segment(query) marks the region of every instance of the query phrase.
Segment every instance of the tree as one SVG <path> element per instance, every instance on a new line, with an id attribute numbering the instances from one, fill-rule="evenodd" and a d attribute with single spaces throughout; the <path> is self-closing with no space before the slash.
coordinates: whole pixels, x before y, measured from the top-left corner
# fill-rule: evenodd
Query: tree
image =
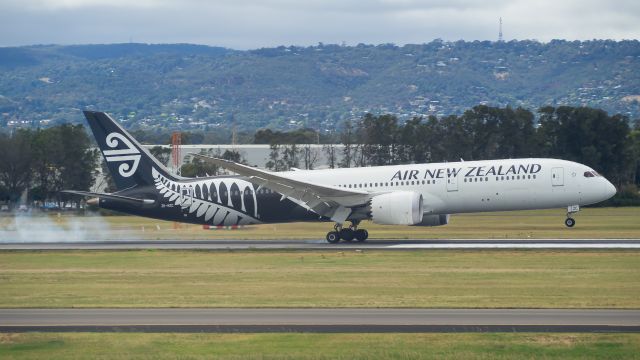
<path id="1" fill-rule="evenodd" d="M 219 171 L 219 167 L 198 157 L 192 157 L 189 162 L 182 165 L 180 169 L 180 174 L 185 177 L 198 177 L 213 176 L 218 175 Z M 201 149 L 199 154 L 206 156 L 215 157 L 220 157 L 220 151 L 219 148 L 216 154 L 213 153 L 212 149 L 204 150 L 206 149 Z"/>
<path id="2" fill-rule="evenodd" d="M 284 167 L 283 161 L 280 157 L 280 145 L 275 143 L 270 145 L 269 161 L 266 164 L 267 169 L 274 171 L 282 171 Z"/>
<path id="3" fill-rule="evenodd" d="M 397 117 L 390 115 L 383 115 L 376 117 L 371 114 L 366 114 L 360 124 L 360 128 L 362 135 L 362 143 L 363 147 L 361 151 L 363 156 L 369 164 L 378 166 L 396 163 L 396 147 L 397 143 L 395 138 L 398 131 Z"/>
<path id="4" fill-rule="evenodd" d="M 349 168 L 353 165 L 354 157 L 355 137 L 353 125 L 351 121 L 347 120 L 344 124 L 344 129 L 341 136 L 341 141 L 343 145 L 343 155 L 341 160 L 338 165 L 344 168 Z"/>
<path id="5" fill-rule="evenodd" d="M 540 109 L 540 125 L 539 130 L 544 148 L 543 152 L 546 156 L 559 157 L 585 164 L 598 170 L 614 184 L 619 185 L 629 181 L 629 167 L 632 161 L 630 130 L 627 117 L 619 115 L 610 116 L 602 110 L 584 107 L 577 108 L 566 106 L 556 108 L 546 107 Z"/>
<path id="6" fill-rule="evenodd" d="M 18 130 L 12 135 L 0 134 L 0 183 L 7 193 L 10 201 L 15 202 L 19 199 L 24 190 L 29 187 L 32 177 L 33 156 L 32 147 L 33 133 L 29 130 Z"/>
<path id="7" fill-rule="evenodd" d="M 160 163 L 166 166 L 169 164 L 169 161 L 171 157 L 171 148 L 162 146 L 155 146 L 151 148 L 150 147 L 149 151 Z"/>
<path id="8" fill-rule="evenodd" d="M 318 160 L 319 155 L 317 150 L 311 147 L 310 144 L 306 144 L 303 148 L 302 150 L 304 162 L 304 168 L 308 170 L 314 169 L 314 167 Z"/>
<path id="9" fill-rule="evenodd" d="M 46 189 L 49 198 L 55 198 L 59 201 L 65 200 L 70 197 L 60 195 L 60 190 L 71 189 L 88 191 L 94 182 L 96 174 L 96 168 L 99 152 L 91 147 L 91 143 L 83 125 L 74 125 L 64 124 L 59 126 L 40 131 L 48 134 L 44 134 L 47 150 L 46 160 L 49 164 L 48 172 L 51 176 Z"/>
<path id="10" fill-rule="evenodd" d="M 226 149 L 224 153 L 223 153 L 221 157 L 226 160 L 232 161 L 238 163 L 245 164 L 246 166 L 247 162 L 247 161 L 244 157 L 239 151 Z"/>
<path id="11" fill-rule="evenodd" d="M 332 169 L 336 167 L 337 163 L 336 152 L 336 148 L 335 144 L 326 144 L 322 146 L 325 153 L 327 157 L 327 165 Z"/>
<path id="12" fill-rule="evenodd" d="M 292 168 L 299 168 L 300 164 L 299 160 L 300 150 L 295 143 L 290 145 L 285 145 L 283 148 L 283 154 L 282 158 L 284 165 L 284 170 L 288 170 Z"/>

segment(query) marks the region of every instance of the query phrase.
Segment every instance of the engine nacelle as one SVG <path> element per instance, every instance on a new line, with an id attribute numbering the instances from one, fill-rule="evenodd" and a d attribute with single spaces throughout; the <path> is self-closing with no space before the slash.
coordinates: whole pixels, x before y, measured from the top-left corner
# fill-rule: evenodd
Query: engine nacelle
<path id="1" fill-rule="evenodd" d="M 421 194 L 409 191 L 396 192 L 378 195 L 371 199 L 371 218 L 374 223 L 386 225 L 413 225 L 419 223 L 423 217 L 423 199 Z"/>
<path id="2" fill-rule="evenodd" d="M 450 215 L 448 214 L 438 214 L 434 215 L 424 215 L 421 222 L 414 225 L 417 226 L 437 226 L 446 225 L 448 224 Z"/>

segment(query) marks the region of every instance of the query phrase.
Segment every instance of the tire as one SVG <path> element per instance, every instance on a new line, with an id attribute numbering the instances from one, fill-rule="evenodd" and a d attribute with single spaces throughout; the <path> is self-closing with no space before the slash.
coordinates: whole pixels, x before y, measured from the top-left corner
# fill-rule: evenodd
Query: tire
<path id="1" fill-rule="evenodd" d="M 340 240 L 340 238 L 339 233 L 335 231 L 332 231 L 327 233 L 326 238 L 327 242 L 334 244 L 334 243 L 338 243 Z"/>
<path id="2" fill-rule="evenodd" d="M 355 237 L 358 242 L 362 242 L 366 240 L 368 237 L 368 231 L 365 229 L 359 229 L 355 231 Z"/>
<path id="3" fill-rule="evenodd" d="M 341 239 L 347 242 L 349 242 L 353 240 L 354 238 L 354 232 L 352 229 L 346 228 L 344 228 L 340 230 L 339 235 Z"/>
<path id="4" fill-rule="evenodd" d="M 567 218 L 565 221 L 565 225 L 570 228 L 574 226 L 576 222 L 573 218 Z"/>

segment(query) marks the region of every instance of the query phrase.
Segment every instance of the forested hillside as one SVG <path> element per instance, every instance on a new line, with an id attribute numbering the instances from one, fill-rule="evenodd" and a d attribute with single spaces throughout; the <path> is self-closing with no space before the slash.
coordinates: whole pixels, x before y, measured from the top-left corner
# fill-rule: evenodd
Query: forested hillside
<path id="1" fill-rule="evenodd" d="M 583 105 L 604 109 L 611 114 L 620 113 L 632 119 L 640 118 L 640 41 L 554 41 L 544 44 L 533 41 L 487 42 L 451 42 L 433 41 L 427 44 L 398 46 L 392 44 L 345 46 L 319 44 L 311 47 L 282 47 L 245 51 L 186 44 L 164 45 L 129 44 L 64 46 L 47 45 L 0 49 L 0 128 L 49 126 L 58 123 L 83 121 L 80 109 L 95 109 L 108 111 L 123 121 L 126 128 L 146 130 L 217 130 L 228 133 L 232 123 L 241 131 L 265 127 L 283 130 L 304 127 L 331 131 L 348 119 L 360 119 L 366 113 L 395 115 L 402 121 L 424 115 L 445 116 L 462 112 L 479 104 L 522 107 L 535 111 L 542 106 Z"/>

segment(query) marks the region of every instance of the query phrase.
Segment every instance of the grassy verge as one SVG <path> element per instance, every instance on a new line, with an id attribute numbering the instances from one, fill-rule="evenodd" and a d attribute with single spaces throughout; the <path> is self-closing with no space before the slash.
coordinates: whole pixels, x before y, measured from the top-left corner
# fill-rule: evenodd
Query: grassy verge
<path id="1" fill-rule="evenodd" d="M 549 210 L 452 215 L 450 225 L 435 227 L 387 226 L 376 225 L 366 221 L 361 225 L 369 230 L 371 238 L 399 239 L 416 238 L 487 238 L 491 239 L 514 238 L 640 238 L 640 207 L 628 207 L 626 208 L 586 208 L 576 215 L 577 223 L 576 227 L 569 229 L 564 226 L 565 211 L 561 209 Z M 58 216 L 14 220 L 9 217 L 0 218 L 0 236 L 6 239 L 17 238 L 26 241 L 43 241 L 54 239 L 62 239 L 71 236 L 86 240 L 121 239 L 321 239 L 333 226 L 329 223 L 300 223 L 256 225 L 237 230 L 204 230 L 199 226 L 182 224 L 130 216 L 84 217 Z M 16 233 L 16 227 L 23 229 L 21 234 Z"/>
<path id="2" fill-rule="evenodd" d="M 22 334 L 0 334 L 0 357 L 4 359 L 77 359 L 81 358 L 106 359 L 176 359 L 350 359 L 538 359 L 640 359 L 640 334 L 419 334 L 203 334 L 51 333 L 26 333 Z"/>
<path id="3" fill-rule="evenodd" d="M 319 252 L 269 252 L 127 251 L 103 252 L 81 251 L 55 252 L 0 252 L 0 307 L 431 307 L 504 308 L 509 307 L 556 308 L 640 308 L 640 251 L 519 251 L 503 250 L 481 251 L 450 251 L 363 252 L 334 250 Z"/>

